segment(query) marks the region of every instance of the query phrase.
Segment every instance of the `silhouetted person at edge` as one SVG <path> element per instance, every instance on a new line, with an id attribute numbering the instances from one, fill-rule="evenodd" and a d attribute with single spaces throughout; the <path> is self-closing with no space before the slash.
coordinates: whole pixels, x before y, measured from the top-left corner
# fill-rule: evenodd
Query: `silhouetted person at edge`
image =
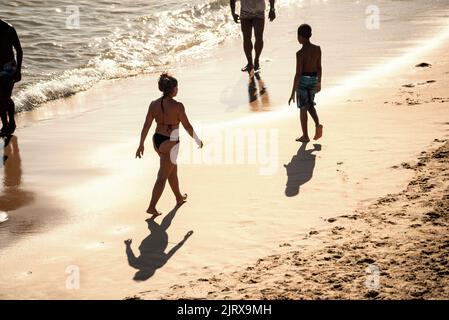
<path id="1" fill-rule="evenodd" d="M 15 116 L 15 106 L 11 97 L 15 81 L 18 82 L 21 80 L 21 70 L 23 53 L 19 39 L 15 29 L 9 24 L 0 19 L 0 115 L 3 127 L 0 131 L 0 135 L 3 136 L 13 134 L 16 128 L 14 116 Z M 15 49 L 17 57 L 17 62 L 14 56 L 13 48 Z"/>
<path id="2" fill-rule="evenodd" d="M 164 253 L 168 245 L 168 238 L 167 231 L 179 207 L 177 205 L 163 220 L 160 225 L 155 222 L 154 217 L 147 219 L 148 227 L 151 232 L 149 236 L 143 240 L 140 246 L 139 245 L 140 256 L 136 257 L 131 247 L 132 239 L 125 240 L 127 258 L 130 266 L 139 270 L 134 276 L 134 280 L 139 281 L 143 281 L 148 279 L 155 274 L 156 270 L 164 266 L 167 262 L 182 246 L 185 242 L 194 232 L 190 231 L 185 235 L 183 240 L 176 245 L 167 253 Z"/>
<path id="3" fill-rule="evenodd" d="M 241 23 L 241 28 L 243 36 L 243 42 L 244 50 L 247 60 L 247 65 L 241 71 L 251 73 L 251 71 L 258 72 L 260 71 L 260 56 L 262 52 L 264 43 L 263 40 L 263 36 L 265 21 L 266 0 L 240 0 L 241 4 L 241 8 L 240 15 L 235 14 L 236 0 L 230 0 L 231 11 L 233 18 L 236 23 Z M 269 20 L 272 21 L 276 18 L 275 9 L 275 0 L 269 0 L 270 5 Z M 254 28 L 255 41 L 254 45 L 255 53 L 255 58 L 253 63 L 252 52 L 253 48 L 252 37 L 252 31 Z"/>
<path id="4" fill-rule="evenodd" d="M 177 205 L 183 204 L 187 200 L 187 195 L 180 192 L 177 171 L 177 157 L 179 146 L 179 123 L 181 123 L 190 136 L 194 138 L 200 148 L 203 148 L 203 143 L 197 136 L 192 126 L 189 121 L 185 111 L 184 105 L 174 99 L 178 92 L 178 81 L 164 72 L 160 77 L 158 84 L 159 90 L 163 93 L 162 97 L 151 102 L 141 134 L 140 144 L 136 152 L 136 157 L 141 158 L 144 153 L 144 143 L 154 119 L 157 124 L 156 131 L 153 137 L 153 146 L 160 158 L 160 167 L 155 185 L 153 189 L 151 201 L 149 207 L 146 212 L 154 216 L 162 215 L 156 208 L 157 203 L 161 196 L 167 182 L 167 180 L 176 198 Z"/>
<path id="5" fill-rule="evenodd" d="M 311 180 L 315 166 L 316 155 L 311 154 L 316 151 L 321 151 L 321 145 L 317 144 L 314 145 L 314 149 L 306 150 L 307 143 L 303 143 L 295 156 L 294 156 L 289 164 L 283 166 L 286 168 L 288 180 L 286 186 L 285 193 L 287 197 L 293 197 L 299 194 L 300 190 L 300 187 Z"/>

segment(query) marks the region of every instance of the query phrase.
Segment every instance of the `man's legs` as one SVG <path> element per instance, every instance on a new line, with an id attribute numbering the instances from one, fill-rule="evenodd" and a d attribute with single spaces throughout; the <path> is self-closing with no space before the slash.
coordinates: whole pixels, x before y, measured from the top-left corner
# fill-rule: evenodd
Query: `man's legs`
<path id="1" fill-rule="evenodd" d="M 16 127 L 14 118 L 15 114 L 15 106 L 13 101 L 11 97 L 14 85 L 14 83 L 12 79 L 4 77 L 0 78 L 0 116 L 3 126 L 2 131 L 10 134 L 13 133 Z M 9 121 L 7 120 L 9 116 Z"/>
<path id="2" fill-rule="evenodd" d="M 256 18 L 258 19 L 253 19 L 255 38 L 255 55 L 254 66 L 256 70 L 260 67 L 259 59 L 263 49 L 264 44 L 263 39 L 263 34 L 264 30 L 265 20 L 264 18 Z"/>
<path id="3" fill-rule="evenodd" d="M 7 130 L 8 124 L 7 117 L 6 98 L 2 97 L 0 97 L 0 116 L 2 124 L 1 132 L 3 132 Z"/>
<path id="4" fill-rule="evenodd" d="M 8 98 L 6 104 L 6 114 L 7 112 L 9 122 L 8 125 L 7 129 L 9 134 L 13 134 L 16 128 L 15 119 L 15 105 L 12 99 L 10 98 Z"/>
<path id="5" fill-rule="evenodd" d="M 253 66 L 252 54 L 253 46 L 252 41 L 252 37 L 253 19 L 241 19 L 240 22 L 241 22 L 241 26 L 243 37 L 243 44 L 244 50 L 248 63 L 248 70 L 252 68 Z"/>

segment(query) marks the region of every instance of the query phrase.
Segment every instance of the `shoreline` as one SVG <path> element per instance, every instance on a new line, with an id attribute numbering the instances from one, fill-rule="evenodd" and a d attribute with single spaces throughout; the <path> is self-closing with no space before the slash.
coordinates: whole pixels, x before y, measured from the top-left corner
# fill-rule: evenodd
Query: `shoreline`
<path id="1" fill-rule="evenodd" d="M 402 47 L 403 54 L 393 57 L 383 57 L 378 63 L 367 68 L 359 70 L 345 79 L 343 74 L 335 84 L 322 90 L 317 97 L 317 102 L 321 105 L 329 105 L 333 99 L 338 99 L 359 88 L 363 88 L 367 82 L 374 81 L 378 86 L 377 79 L 387 72 L 399 72 L 407 67 L 412 61 L 416 61 L 417 57 L 427 54 L 433 50 L 438 49 L 445 40 L 449 39 L 449 19 L 443 19 L 447 22 L 445 27 L 441 26 L 437 35 L 431 38 L 423 38 L 415 45 Z M 156 81 L 159 75 L 158 71 L 145 74 L 133 75 L 127 78 L 103 79 L 87 90 L 78 92 L 72 95 L 43 103 L 39 108 L 31 110 L 25 110 L 18 113 L 18 125 L 22 127 L 33 125 L 40 121 L 55 120 L 60 116 L 64 117 L 81 115 L 85 112 L 92 112 L 96 109 L 77 109 L 82 104 L 85 97 L 89 97 L 97 92 L 108 91 L 112 88 L 118 86 L 130 87 L 135 86 L 143 86 L 147 83 Z M 254 110 L 241 110 L 230 118 L 210 125 L 214 127 L 218 126 L 223 127 L 249 123 L 254 123 L 267 121 L 267 117 L 278 119 L 289 117 L 292 108 L 278 98 L 276 103 L 268 102 L 266 109 L 261 112 L 254 112 Z M 218 57 L 222 58 L 232 48 L 237 48 L 236 43 L 240 44 L 241 39 L 231 39 L 226 46 L 220 45 L 208 54 L 208 59 L 190 62 L 193 67 L 216 63 L 210 61 L 212 56 L 218 53 Z M 190 67 L 183 67 L 177 64 L 173 70 L 178 71 L 181 77 L 188 72 Z M 227 48 L 224 54 L 219 52 L 220 47 Z"/>
<path id="2" fill-rule="evenodd" d="M 325 81 L 332 77 L 331 87 L 332 91 L 336 92 L 347 86 L 351 82 L 362 82 L 369 80 L 365 76 L 371 72 L 372 67 L 382 64 L 386 61 L 391 61 L 394 66 L 393 60 L 404 63 L 401 57 L 410 56 L 404 52 L 412 50 L 415 51 L 416 48 L 423 45 L 427 40 L 432 39 L 441 41 L 445 39 L 449 30 L 447 27 L 447 17 L 438 16 L 436 20 L 431 20 L 426 16 L 427 20 L 424 20 L 425 32 L 416 34 L 418 40 L 408 41 L 401 39 L 394 39 L 393 45 L 394 49 L 388 49 L 380 59 L 378 54 L 367 56 L 367 52 L 363 51 L 361 56 L 356 56 L 352 58 L 367 60 L 364 62 L 358 62 L 355 75 L 353 69 L 349 72 L 351 79 L 343 83 L 334 80 L 345 78 L 347 71 L 327 74 Z M 127 77 L 109 78 L 102 78 L 87 88 L 56 99 L 51 99 L 40 104 L 41 107 L 30 110 L 25 109 L 20 111 L 26 113 L 37 111 L 39 108 L 49 106 L 54 109 L 59 104 L 65 104 L 66 100 L 70 100 L 78 95 L 100 88 L 106 83 L 106 87 L 108 87 L 108 82 L 121 82 L 126 86 L 126 80 L 133 82 L 133 78 L 151 79 L 155 78 L 163 68 L 162 66 L 160 70 L 136 74 L 131 74 Z M 220 51 L 230 47 L 235 48 L 235 42 L 241 46 L 241 36 L 235 36 L 234 34 L 229 38 L 218 43 L 213 47 L 207 49 L 207 53 L 202 54 L 198 59 L 190 57 L 186 61 L 180 60 L 174 60 L 172 69 L 184 72 L 186 63 L 191 68 L 204 64 L 213 59 L 214 56 L 221 55 Z M 281 13 L 291 18 L 302 18 L 302 10 L 306 15 L 313 8 L 323 7 L 321 4 L 302 7 L 294 4 L 291 4 L 286 6 L 282 5 L 280 9 Z M 287 26 L 293 27 L 296 25 L 284 21 L 280 24 L 276 23 L 267 28 L 266 32 L 268 37 L 273 38 L 279 36 L 280 32 L 284 32 Z M 289 48 L 299 49 L 295 46 L 294 28 L 287 28 L 292 30 L 287 32 L 288 36 L 287 41 Z M 271 55 L 278 50 L 273 50 L 262 58 L 268 65 L 272 63 Z M 374 40 L 389 46 L 389 42 L 385 39 L 374 36 Z M 438 33 L 447 33 L 443 38 L 432 37 L 436 29 Z M 421 54 L 430 49 L 431 46 L 424 45 L 418 53 Z M 333 93 L 329 91 L 330 99 L 332 99 Z M 318 17 L 313 16 L 309 18 L 313 20 Z M 285 59 L 286 57 L 283 53 L 281 58 Z M 333 67 L 334 63 L 325 67 Z M 234 54 L 228 50 L 227 54 Z M 239 70 L 238 65 L 234 69 Z M 291 63 L 295 64 L 293 58 Z M 371 80 L 375 75 L 370 76 Z M 331 48 L 333 52 L 336 48 Z M 280 104 L 285 104 L 283 100 Z M 320 31 L 319 37 L 323 31 Z M 345 24 L 345 28 L 349 28 Z M 293 38 L 289 37 L 293 34 Z M 290 43 L 294 43 L 293 47 Z M 293 56 L 293 52 L 289 55 Z M 375 54 L 374 50 L 371 54 Z M 329 87 L 326 83 L 325 87 Z M 277 87 L 275 91 L 279 91 Z M 291 82 L 289 78 L 288 83 Z"/>

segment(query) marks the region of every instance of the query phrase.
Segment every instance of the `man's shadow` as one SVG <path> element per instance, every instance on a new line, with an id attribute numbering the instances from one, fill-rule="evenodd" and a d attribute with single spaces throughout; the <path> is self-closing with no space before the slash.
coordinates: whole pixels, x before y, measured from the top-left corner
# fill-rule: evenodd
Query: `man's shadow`
<path id="1" fill-rule="evenodd" d="M 0 160 L 2 162 L 4 174 L 3 181 L 3 191 L 0 195 L 0 211 L 10 212 L 25 206 L 34 201 L 34 196 L 32 192 L 25 191 L 21 188 L 22 180 L 22 170 L 20 153 L 17 136 L 8 136 L 4 141 L 4 145 L 3 156 Z"/>
<path id="2" fill-rule="evenodd" d="M 150 235 L 144 239 L 139 247 L 140 256 L 136 257 L 131 247 L 132 242 L 131 238 L 125 241 L 127 258 L 130 266 L 138 270 L 133 279 L 136 281 L 144 281 L 149 279 L 155 274 L 156 270 L 162 268 L 168 261 L 183 245 L 186 241 L 193 233 L 193 231 L 189 231 L 184 237 L 184 239 L 177 244 L 167 253 L 164 253 L 168 245 L 168 236 L 167 231 L 180 206 L 176 206 L 162 221 L 160 225 L 156 223 L 154 217 L 147 219 L 148 227 L 150 231 Z"/>
<path id="3" fill-rule="evenodd" d="M 251 110 L 255 112 L 260 111 L 269 111 L 271 106 L 269 94 L 265 82 L 262 78 L 260 72 L 259 72 L 252 76 L 249 77 L 248 88 L 248 93 L 249 103 Z"/>
<path id="4" fill-rule="evenodd" d="M 313 149 L 306 150 L 307 143 L 303 143 L 298 151 L 296 155 L 294 155 L 290 163 L 283 166 L 286 168 L 288 180 L 287 181 L 285 193 L 287 197 L 292 197 L 297 196 L 300 192 L 300 187 L 311 180 L 315 166 L 316 159 L 316 155 L 312 153 L 316 151 L 321 151 L 322 146 L 318 144 L 315 144 Z"/>

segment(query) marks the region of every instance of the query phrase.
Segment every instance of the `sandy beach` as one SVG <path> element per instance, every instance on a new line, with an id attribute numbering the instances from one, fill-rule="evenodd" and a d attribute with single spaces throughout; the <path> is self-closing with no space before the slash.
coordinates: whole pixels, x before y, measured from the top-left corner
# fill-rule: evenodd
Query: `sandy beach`
<path id="1" fill-rule="evenodd" d="M 444 144 L 438 148 L 422 152 L 419 158 L 411 164 L 403 163 L 400 167 L 415 171 L 415 175 L 404 190 L 398 193 L 386 195 L 351 213 L 327 219 L 328 226 L 313 230 L 300 241 L 296 239 L 280 244 L 276 254 L 260 258 L 255 262 L 232 272 L 225 271 L 208 278 L 201 278 L 173 285 L 167 290 L 158 291 L 159 296 L 155 296 L 154 292 L 147 292 L 127 298 L 132 299 L 155 297 L 162 299 L 194 299 L 311 300 L 369 299 L 390 300 L 445 300 L 448 296 L 449 273 L 447 269 L 448 254 L 446 249 L 449 245 L 447 212 L 449 203 L 448 188 L 448 175 L 449 143 L 436 139 L 435 144 Z"/>
<path id="2" fill-rule="evenodd" d="M 296 25 L 301 11 L 290 10 L 288 23 L 280 23 L 267 30 L 263 68 L 260 79 L 251 82 L 246 74 L 238 73 L 242 63 L 240 38 L 229 39 L 210 52 L 208 57 L 171 70 L 180 82 L 179 96 L 205 144 L 205 149 L 197 150 L 186 133 L 182 132 L 179 165 L 181 191 L 189 194 L 188 202 L 177 209 L 174 198 L 167 187 L 158 206 L 165 214 L 152 221 L 145 212 L 160 162 L 147 141 L 144 159 L 134 159 L 141 128 L 150 101 L 159 97 L 156 74 L 100 82 L 90 89 L 67 98 L 49 102 L 34 110 L 20 113 L 16 135 L 5 143 L 0 210 L 8 216 L 0 221 L 0 299 L 222 299 L 447 299 L 449 295 L 447 264 L 448 228 L 448 140 L 449 30 L 446 23 L 441 23 L 432 36 L 416 39 L 396 53 L 374 59 L 362 60 L 369 48 L 357 55 L 357 68 L 346 76 L 328 61 L 322 67 L 334 69 L 316 102 L 326 132 L 322 140 L 303 145 L 295 141 L 299 134 L 298 110 L 287 104 L 293 72 L 295 44 L 293 27 L 286 42 L 282 36 L 284 28 Z M 75 273 L 80 280 L 79 287 L 69 287 Z M 416 67 L 421 63 L 429 63 L 428 67 Z M 123 242 L 132 239 L 128 248 Z"/>
<path id="3" fill-rule="evenodd" d="M 323 197 L 323 190 L 327 191 L 325 198 L 335 197 L 331 203 L 317 199 L 315 203 L 307 203 L 307 212 L 298 210 L 298 216 L 312 212 L 319 220 L 310 225 L 311 217 L 307 220 L 309 228 L 301 229 L 302 225 L 295 225 L 291 238 L 277 234 L 271 254 L 230 270 L 226 269 L 188 281 L 181 281 L 163 290 L 150 290 L 128 297 L 134 299 L 369 299 L 448 299 L 447 246 L 448 169 L 447 98 L 445 90 L 449 60 L 441 59 L 444 46 L 434 52 L 423 56 L 393 76 L 386 86 L 376 84 L 372 87 L 351 92 L 351 99 L 337 103 L 335 107 L 350 115 L 352 120 L 327 129 L 339 134 L 327 136 L 320 152 L 310 146 L 293 157 L 288 166 L 293 167 L 291 176 L 300 180 L 310 176 L 303 167 L 315 167 L 313 178 L 298 195 Z M 424 129 L 426 120 L 421 122 L 429 113 L 439 114 L 440 118 L 428 119 L 433 127 L 442 129 L 438 134 Z M 410 157 L 404 157 L 408 145 L 417 147 L 419 136 L 428 138 Z M 331 139 L 345 152 L 335 150 L 331 163 L 324 163 L 333 152 L 326 147 Z M 279 219 L 288 219 L 285 214 L 292 210 L 279 205 L 279 211 L 270 223 Z M 415 66 L 421 61 L 437 61 L 432 68 L 421 69 Z M 430 107 L 415 119 L 406 119 L 407 115 L 415 117 L 423 105 Z M 366 107 L 377 109 L 369 116 L 358 122 L 367 111 Z M 312 186 L 320 176 L 324 179 L 319 187 Z M 300 208 L 307 200 L 302 197 L 296 208 Z M 403 130 L 404 136 L 396 135 L 398 129 Z M 269 234 L 271 225 L 263 225 Z M 354 142 L 355 137 L 364 143 Z M 382 196 L 376 197 L 376 189 Z M 363 200 L 356 199 L 361 193 Z M 411 126 L 405 129 L 406 122 Z M 284 225 L 283 232 L 289 229 Z M 326 114 L 326 120 L 332 115 Z"/>

